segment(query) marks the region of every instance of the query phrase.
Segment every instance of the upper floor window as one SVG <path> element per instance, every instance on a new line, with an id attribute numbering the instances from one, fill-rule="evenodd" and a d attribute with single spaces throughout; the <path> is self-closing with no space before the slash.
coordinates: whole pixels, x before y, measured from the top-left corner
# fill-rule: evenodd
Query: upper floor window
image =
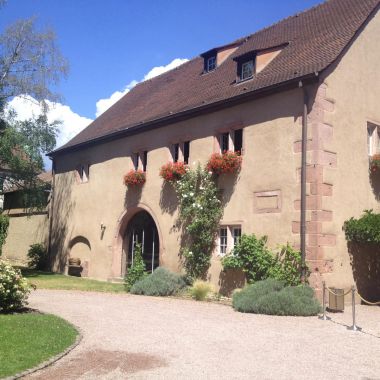
<path id="1" fill-rule="evenodd" d="M 208 72 L 212 71 L 216 69 L 216 56 L 212 56 L 208 58 L 207 57 L 206 64 L 206 71 Z"/>
<path id="2" fill-rule="evenodd" d="M 243 62 L 241 65 L 240 80 L 244 80 L 249 79 L 253 77 L 254 69 L 254 64 L 253 60 L 249 60 L 251 61 Z"/>
<path id="3" fill-rule="evenodd" d="M 89 170 L 90 166 L 87 164 L 80 164 L 76 169 L 76 174 L 77 182 L 80 183 L 84 183 L 88 182 L 89 178 Z"/>
<path id="4" fill-rule="evenodd" d="M 373 156 L 375 154 L 379 154 L 380 152 L 380 126 L 377 125 L 373 123 L 368 122 L 367 125 L 367 146 L 368 154 L 369 156 Z"/>
<path id="5" fill-rule="evenodd" d="M 184 142 L 172 144 L 172 150 L 171 148 L 173 162 L 177 162 L 182 161 L 186 164 L 188 164 L 189 160 L 190 152 L 190 141 L 184 141 Z"/>
<path id="6" fill-rule="evenodd" d="M 133 153 L 132 157 L 132 161 L 134 170 L 143 170 L 144 172 L 147 170 L 148 158 L 148 151 L 143 151 L 141 152 L 137 152 Z"/>
<path id="7" fill-rule="evenodd" d="M 241 153 L 243 148 L 243 129 L 236 129 L 238 130 L 233 130 L 226 132 L 221 133 L 218 138 L 219 142 L 220 152 L 222 153 L 230 150 Z"/>

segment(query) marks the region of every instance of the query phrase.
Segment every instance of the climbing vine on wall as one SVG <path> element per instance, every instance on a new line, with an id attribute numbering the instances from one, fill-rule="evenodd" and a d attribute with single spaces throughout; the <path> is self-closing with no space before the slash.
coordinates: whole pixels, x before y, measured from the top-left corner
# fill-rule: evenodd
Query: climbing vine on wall
<path id="1" fill-rule="evenodd" d="M 205 278 L 208 269 L 210 265 L 211 255 L 214 248 L 217 233 L 220 220 L 223 214 L 223 208 L 221 202 L 218 198 L 218 189 L 212 174 L 199 166 L 195 169 L 188 169 L 179 181 L 175 184 L 179 202 L 179 218 L 183 226 L 182 255 L 184 262 L 184 266 L 188 276 L 192 278 Z"/>

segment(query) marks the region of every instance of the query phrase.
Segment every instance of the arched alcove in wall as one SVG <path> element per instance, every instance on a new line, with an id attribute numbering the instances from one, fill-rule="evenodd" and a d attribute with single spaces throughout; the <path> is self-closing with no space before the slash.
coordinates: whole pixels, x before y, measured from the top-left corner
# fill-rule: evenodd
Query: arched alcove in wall
<path id="1" fill-rule="evenodd" d="M 91 245 L 88 239 L 83 236 L 77 236 L 71 240 L 69 244 L 69 257 L 72 258 L 80 258 L 82 263 L 86 261 L 90 262 L 91 254 Z"/>

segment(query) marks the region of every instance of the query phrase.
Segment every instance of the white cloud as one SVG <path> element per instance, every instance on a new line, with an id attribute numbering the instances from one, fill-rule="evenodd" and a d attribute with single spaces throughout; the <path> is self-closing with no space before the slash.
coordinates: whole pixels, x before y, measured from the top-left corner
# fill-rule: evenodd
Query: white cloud
<path id="1" fill-rule="evenodd" d="M 49 123 L 57 120 L 61 121 L 61 125 L 59 127 L 59 133 L 57 137 L 57 147 L 62 146 L 92 122 L 93 120 L 79 115 L 73 111 L 69 106 L 59 103 L 55 103 L 48 101 L 47 102 L 49 109 L 47 115 Z M 13 109 L 17 114 L 17 119 L 24 120 L 39 116 L 41 112 L 40 106 L 34 99 L 29 97 L 14 97 L 7 105 L 8 109 Z M 49 162 L 46 158 L 45 162 L 45 166 L 49 166 Z"/>
<path id="2" fill-rule="evenodd" d="M 127 85 L 123 91 L 117 91 L 112 94 L 109 98 L 100 99 L 96 104 L 96 118 L 109 108 L 132 89 L 135 85 L 139 83 L 138 81 L 134 80 Z M 147 80 L 166 72 L 188 61 L 188 59 L 177 58 L 168 64 L 164 66 L 157 66 L 152 69 L 143 77 L 143 81 Z"/>

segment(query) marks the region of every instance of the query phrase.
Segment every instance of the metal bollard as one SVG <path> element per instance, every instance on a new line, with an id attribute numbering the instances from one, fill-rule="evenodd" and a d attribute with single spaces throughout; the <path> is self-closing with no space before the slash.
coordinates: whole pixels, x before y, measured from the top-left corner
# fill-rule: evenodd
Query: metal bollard
<path id="1" fill-rule="evenodd" d="M 353 322 L 352 326 L 348 327 L 349 330 L 355 331 L 359 331 L 362 329 L 356 325 L 356 315 L 355 298 L 355 288 L 356 287 L 352 286 L 352 314 Z"/>
<path id="2" fill-rule="evenodd" d="M 330 318 L 326 316 L 326 285 L 324 280 L 323 282 L 323 315 L 319 317 L 319 319 L 326 320 L 330 319 Z"/>

